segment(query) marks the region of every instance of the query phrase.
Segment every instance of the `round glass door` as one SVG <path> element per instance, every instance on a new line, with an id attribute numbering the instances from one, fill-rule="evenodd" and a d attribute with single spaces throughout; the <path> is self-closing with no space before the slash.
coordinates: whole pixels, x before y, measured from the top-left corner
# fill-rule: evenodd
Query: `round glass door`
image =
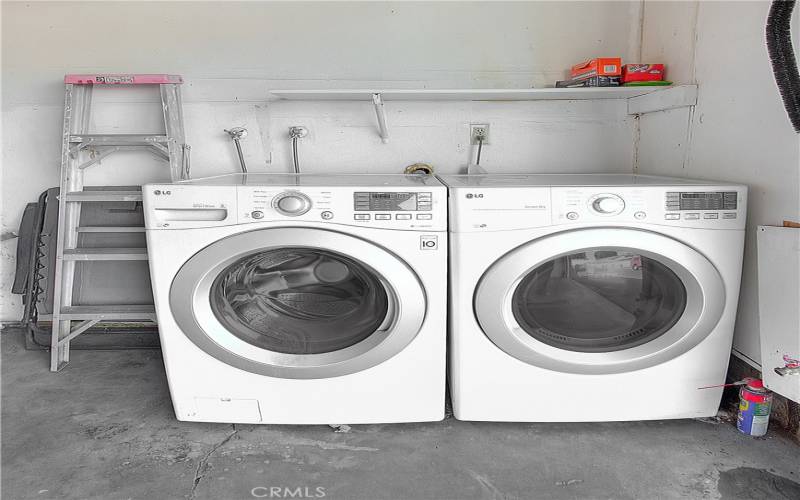
<path id="1" fill-rule="evenodd" d="M 481 278 L 475 291 L 474 306 L 477 320 L 485 334 L 497 347 L 521 361 L 555 371 L 582 374 L 606 374 L 626 372 L 659 364 L 685 353 L 709 335 L 720 319 L 725 301 L 725 289 L 721 276 L 710 261 L 691 247 L 667 236 L 643 230 L 623 228 L 599 228 L 568 231 L 544 237 L 518 247 L 496 261 Z"/>
<path id="2" fill-rule="evenodd" d="M 558 348 L 583 352 L 605 352 L 629 348 L 648 342 L 667 332 L 681 318 L 686 306 L 686 290 L 680 278 L 665 264 L 629 249 L 613 248 L 597 248 L 569 254 L 548 261 L 537 266 L 522 279 L 513 294 L 512 309 L 514 317 L 524 331 L 536 340 Z"/>
<path id="3" fill-rule="evenodd" d="M 239 259 L 220 272 L 210 288 L 211 308 L 219 322 L 234 335 L 255 346 L 275 352 L 290 354 L 320 354 L 348 348 L 362 341 L 378 329 L 385 320 L 389 309 L 389 297 L 379 277 L 372 271 L 353 259 L 327 250 L 307 248 L 280 248 L 260 252 Z"/>
<path id="4" fill-rule="evenodd" d="M 408 345 L 418 333 L 425 316 L 427 301 L 420 281 L 411 268 L 397 256 L 379 246 L 356 237 L 328 230 L 312 228 L 281 227 L 240 233 L 215 242 L 198 252 L 182 266 L 174 278 L 170 291 L 171 312 L 182 333 L 205 352 L 224 363 L 254 373 L 283 378 L 309 379 L 335 377 L 367 369 L 391 358 Z"/>

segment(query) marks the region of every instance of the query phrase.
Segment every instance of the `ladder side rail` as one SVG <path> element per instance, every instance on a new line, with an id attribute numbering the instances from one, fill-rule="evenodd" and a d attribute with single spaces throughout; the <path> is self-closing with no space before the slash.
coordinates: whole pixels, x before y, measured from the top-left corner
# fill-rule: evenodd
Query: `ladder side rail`
<path id="1" fill-rule="evenodd" d="M 173 182 L 189 178 L 184 165 L 185 144 L 186 142 L 183 121 L 182 102 L 180 84 L 160 84 L 160 90 L 165 127 L 165 131 L 168 138 L 168 146 L 171 179 Z"/>
<path id="2" fill-rule="evenodd" d="M 62 335 L 62 327 L 58 312 L 62 306 L 62 295 L 63 283 L 61 279 L 64 267 L 63 250 L 67 236 L 61 229 L 65 226 L 66 214 L 65 208 L 67 204 L 65 195 L 69 181 L 67 173 L 70 162 L 70 137 L 72 129 L 73 100 L 74 84 L 65 84 L 64 111 L 62 130 L 62 150 L 60 172 L 60 180 L 59 207 L 57 219 L 56 256 L 55 267 L 53 275 L 53 306 L 50 354 L 51 358 L 50 371 L 57 371 L 69 360 L 69 348 L 60 344 L 60 337 L 68 335 L 68 331 Z"/>
<path id="3" fill-rule="evenodd" d="M 84 133 L 88 131 L 91 106 L 92 90 L 91 85 L 77 85 L 67 84 L 65 91 L 65 108 L 63 125 L 61 173 L 59 198 L 58 229 L 56 251 L 56 263 L 53 282 L 54 294 L 51 340 L 51 371 L 58 371 L 69 362 L 69 341 L 60 342 L 70 335 L 71 320 L 61 320 L 60 311 L 65 307 L 71 306 L 75 268 L 75 261 L 64 261 L 64 250 L 77 247 L 78 239 L 77 227 L 80 219 L 80 203 L 67 201 L 67 193 L 83 189 L 83 173 L 76 168 L 77 158 L 70 153 L 70 136 L 74 133 Z"/>

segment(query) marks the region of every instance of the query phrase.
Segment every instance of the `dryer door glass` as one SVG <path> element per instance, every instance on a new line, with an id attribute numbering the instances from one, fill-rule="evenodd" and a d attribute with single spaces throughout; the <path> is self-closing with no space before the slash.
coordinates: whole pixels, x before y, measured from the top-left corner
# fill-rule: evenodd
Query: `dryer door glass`
<path id="1" fill-rule="evenodd" d="M 653 258 L 640 255 L 628 249 L 614 248 L 597 248 L 570 254 L 547 261 L 530 271 L 520 282 L 513 295 L 511 306 L 514 317 L 524 331 L 536 340 L 561 349 L 582 352 L 607 352 L 630 348 L 652 341 L 672 328 L 681 317 L 686 307 L 687 292 L 680 278 L 666 265 Z"/>
<path id="2" fill-rule="evenodd" d="M 211 308 L 218 321 L 235 336 L 259 348 L 286 354 L 318 354 L 341 350 L 357 344 L 378 330 L 386 320 L 390 302 L 384 286 L 376 272 L 353 259 L 331 251 L 311 248 L 278 248 L 252 254 L 235 261 L 219 273 L 213 283 L 210 292 Z"/>

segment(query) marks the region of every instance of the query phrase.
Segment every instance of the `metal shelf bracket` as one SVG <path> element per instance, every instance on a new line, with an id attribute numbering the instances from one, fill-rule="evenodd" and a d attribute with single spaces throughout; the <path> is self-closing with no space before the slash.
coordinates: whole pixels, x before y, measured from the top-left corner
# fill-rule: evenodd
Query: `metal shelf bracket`
<path id="1" fill-rule="evenodd" d="M 386 117 L 385 106 L 380 93 L 371 94 L 377 118 L 381 140 L 385 144 L 389 142 L 389 135 Z"/>

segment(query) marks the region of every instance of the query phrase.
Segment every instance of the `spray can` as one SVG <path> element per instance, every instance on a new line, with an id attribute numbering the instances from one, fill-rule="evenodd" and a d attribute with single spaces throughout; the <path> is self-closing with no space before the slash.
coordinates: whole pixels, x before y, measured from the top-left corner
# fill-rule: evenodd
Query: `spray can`
<path id="1" fill-rule="evenodd" d="M 737 421 L 737 427 L 740 432 L 752 436 L 762 436 L 766 434 L 768 425 L 772 402 L 773 394 L 764 387 L 762 380 L 758 379 L 747 379 L 746 384 L 741 387 L 740 394 L 739 411 Z"/>

